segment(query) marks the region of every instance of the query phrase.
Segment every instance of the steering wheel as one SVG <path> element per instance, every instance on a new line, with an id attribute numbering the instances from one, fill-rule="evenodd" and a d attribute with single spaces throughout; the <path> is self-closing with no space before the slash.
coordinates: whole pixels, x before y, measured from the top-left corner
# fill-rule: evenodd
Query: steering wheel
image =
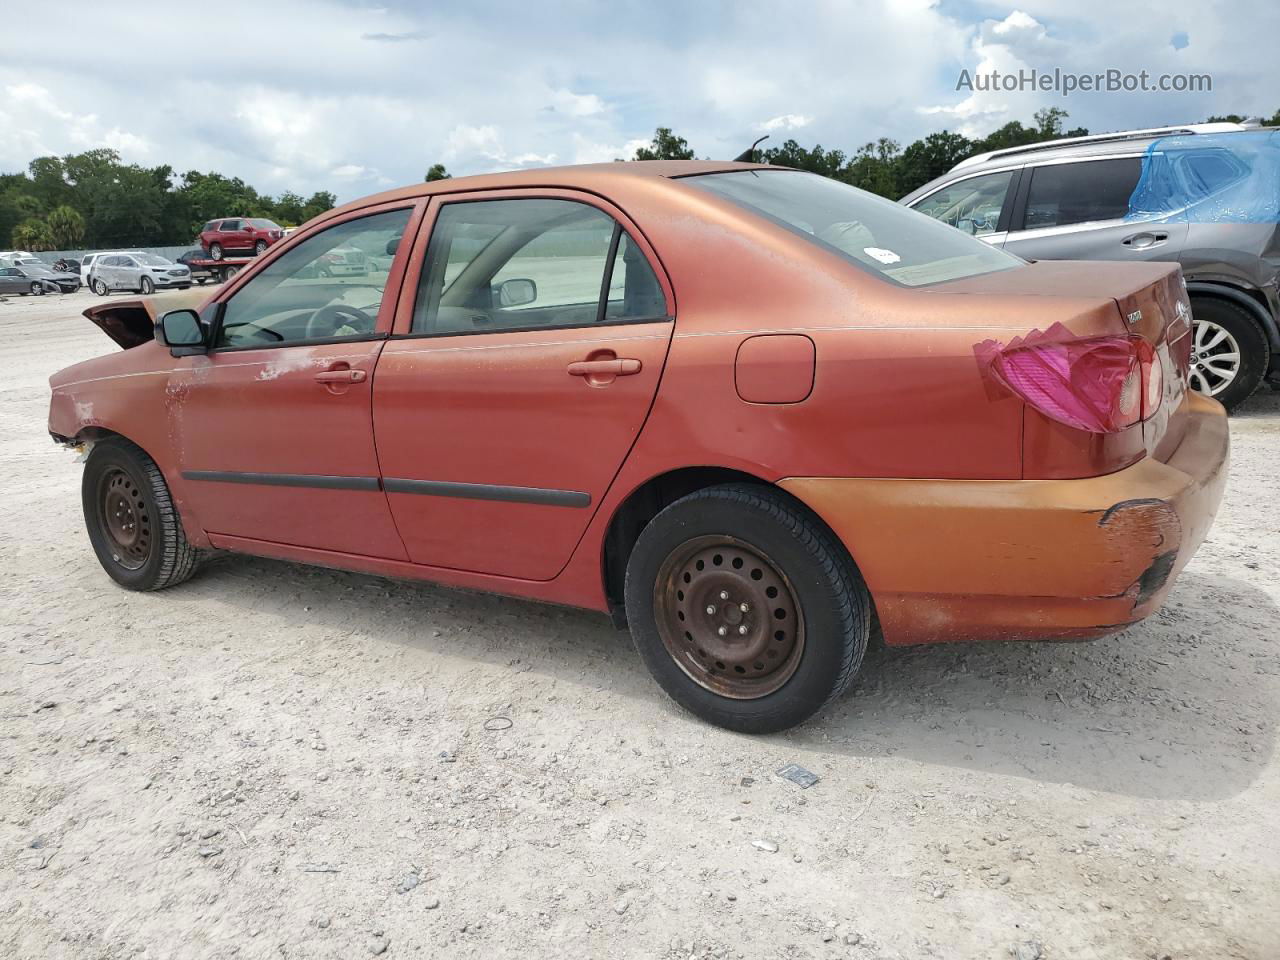
<path id="1" fill-rule="evenodd" d="M 375 323 L 374 319 L 358 308 L 343 304 L 330 304 L 316 310 L 306 323 L 305 333 L 306 339 L 321 339 L 336 336 L 339 329 L 344 326 L 350 326 L 360 333 L 372 333 Z"/>

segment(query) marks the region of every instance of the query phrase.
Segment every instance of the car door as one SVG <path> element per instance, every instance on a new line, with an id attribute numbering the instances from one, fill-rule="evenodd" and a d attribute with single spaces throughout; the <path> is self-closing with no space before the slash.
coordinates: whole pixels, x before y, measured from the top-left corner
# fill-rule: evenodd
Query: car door
<path id="1" fill-rule="evenodd" d="M 1005 241 L 1004 248 L 1029 260 L 1048 259 L 1156 261 L 1176 261 L 1187 236 L 1186 222 L 1162 223 L 1130 216 L 1130 199 L 1141 177 L 1144 160 L 1142 153 L 1126 156 L 1050 162 L 1026 167 L 1014 206 L 1013 223 Z"/>
<path id="2" fill-rule="evenodd" d="M 139 261 L 134 256 L 120 256 L 115 267 L 117 289 L 135 291 L 139 290 L 140 280 L 143 269 Z"/>
<path id="3" fill-rule="evenodd" d="M 669 284 L 639 231 L 616 209 L 596 196 L 544 189 L 453 195 L 435 208 L 433 221 L 420 235 L 396 320 L 396 335 L 380 357 L 374 389 L 374 426 L 385 491 L 405 546 L 415 563 L 535 580 L 551 579 L 565 566 L 639 433 L 654 399 L 673 329 L 673 300 Z"/>
<path id="4" fill-rule="evenodd" d="M 249 242 L 245 228 L 245 221 L 240 219 L 225 220 L 219 228 L 218 239 L 225 250 L 242 249 L 249 245 Z"/>
<path id="5" fill-rule="evenodd" d="M 0 293 L 9 294 L 26 292 L 27 282 L 19 270 L 15 268 L 3 267 L 0 271 Z"/>
<path id="6" fill-rule="evenodd" d="M 916 200 L 911 204 L 912 208 L 979 238 L 994 246 L 1003 246 L 1006 237 L 1019 171 L 1011 169 L 961 177 Z"/>
<path id="7" fill-rule="evenodd" d="M 389 272 L 349 278 L 314 280 L 314 262 L 339 244 L 385 247 L 417 224 L 424 203 L 408 201 L 357 211 L 320 226 L 232 285 L 205 313 L 212 343 L 207 355 L 188 358 L 171 377 L 168 409 L 187 495 L 203 528 L 219 542 L 270 542 L 344 553 L 405 560 L 406 556 L 381 488 L 372 432 L 371 399 L 374 365 L 389 333 L 405 257 L 397 255 Z"/>

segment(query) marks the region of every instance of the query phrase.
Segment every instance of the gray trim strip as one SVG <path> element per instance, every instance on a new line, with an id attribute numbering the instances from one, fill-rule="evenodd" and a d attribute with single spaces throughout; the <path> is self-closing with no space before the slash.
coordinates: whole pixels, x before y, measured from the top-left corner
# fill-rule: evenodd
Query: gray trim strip
<path id="1" fill-rule="evenodd" d="M 493 501 L 513 502 L 576 508 L 585 508 L 591 504 L 591 494 L 576 491 L 471 483 L 385 478 L 382 484 L 387 493 L 400 493 Z"/>
<path id="2" fill-rule="evenodd" d="M 189 480 L 261 485 L 372 491 L 380 489 L 377 477 L 356 477 L 235 472 L 225 471 L 198 471 L 183 471 L 182 476 Z"/>

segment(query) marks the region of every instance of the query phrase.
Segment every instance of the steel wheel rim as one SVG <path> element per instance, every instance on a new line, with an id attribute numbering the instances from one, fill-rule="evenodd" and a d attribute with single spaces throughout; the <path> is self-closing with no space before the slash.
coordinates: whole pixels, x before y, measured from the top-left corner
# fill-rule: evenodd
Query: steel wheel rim
<path id="1" fill-rule="evenodd" d="M 142 491 L 126 471 L 113 467 L 104 472 L 99 482 L 100 525 L 115 562 L 126 569 L 137 570 L 145 564 L 151 552 L 152 536 L 149 511 Z"/>
<path id="2" fill-rule="evenodd" d="M 705 690 L 734 699 L 757 699 L 777 691 L 794 675 L 803 653 L 805 634 L 803 614 L 790 581 L 762 550 L 729 536 L 703 536 L 688 541 L 671 552 L 661 566 L 655 584 L 654 607 L 657 626 L 667 652 L 686 675 Z"/>
<path id="3" fill-rule="evenodd" d="M 1216 396 L 1229 387 L 1234 381 L 1240 370 L 1241 354 L 1238 342 L 1224 327 L 1209 321 L 1197 321 L 1194 326 L 1191 365 L 1188 377 L 1191 388 L 1206 396 Z"/>

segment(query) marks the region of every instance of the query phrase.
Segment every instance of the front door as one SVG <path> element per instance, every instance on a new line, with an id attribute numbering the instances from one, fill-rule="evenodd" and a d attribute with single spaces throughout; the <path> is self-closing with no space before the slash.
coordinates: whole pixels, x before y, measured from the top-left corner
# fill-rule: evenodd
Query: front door
<path id="1" fill-rule="evenodd" d="M 374 424 L 385 489 L 400 533 L 413 562 L 533 580 L 552 579 L 568 561 L 644 423 L 657 388 L 673 328 L 670 291 L 652 253 L 618 211 L 597 198 L 565 191 L 456 195 L 438 207 L 414 291 L 407 277 L 394 338 L 381 353 L 374 390 Z"/>
<path id="2" fill-rule="evenodd" d="M 380 486 L 371 426 L 371 394 L 375 364 L 389 332 L 405 257 L 397 256 L 389 271 L 342 278 L 317 278 L 316 261 L 340 245 L 386 255 L 387 247 L 412 226 L 421 204 L 364 211 L 311 233 L 231 289 L 212 312 L 214 345 L 206 356 L 191 357 L 170 382 L 168 408 L 188 495 L 203 527 L 211 534 L 386 558 L 406 559 Z"/>

